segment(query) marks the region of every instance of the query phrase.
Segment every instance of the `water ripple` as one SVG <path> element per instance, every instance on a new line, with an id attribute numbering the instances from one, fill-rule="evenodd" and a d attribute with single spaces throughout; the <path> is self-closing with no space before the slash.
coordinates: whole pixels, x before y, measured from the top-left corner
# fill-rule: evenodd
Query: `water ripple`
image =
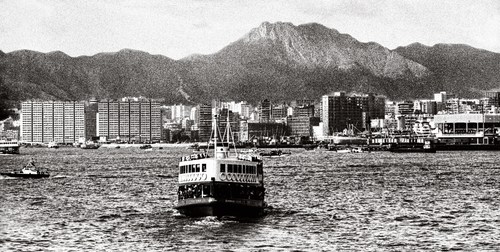
<path id="1" fill-rule="evenodd" d="M 198 250 L 209 251 L 232 250 L 329 251 L 333 250 L 378 251 L 494 250 L 500 247 L 500 202 L 500 175 L 499 158 L 491 152 L 440 152 L 433 154 L 416 153 L 402 154 L 378 152 L 345 155 L 331 152 L 314 152 L 292 149 L 293 155 L 277 159 L 266 159 L 265 168 L 266 200 L 269 205 L 262 217 L 249 219 L 229 217 L 190 218 L 179 214 L 173 207 L 176 203 L 177 164 L 179 156 L 189 154 L 189 150 L 173 148 L 143 152 L 133 148 L 86 150 L 63 148 L 56 150 L 22 148 L 22 155 L 1 156 L 1 171 L 17 170 L 33 156 L 40 165 L 49 169 L 52 176 L 44 180 L 0 179 L 0 250 L 41 251 L 47 250 L 64 251 L 72 250 L 85 251 L 117 250 L 138 251 L 161 251 Z"/>

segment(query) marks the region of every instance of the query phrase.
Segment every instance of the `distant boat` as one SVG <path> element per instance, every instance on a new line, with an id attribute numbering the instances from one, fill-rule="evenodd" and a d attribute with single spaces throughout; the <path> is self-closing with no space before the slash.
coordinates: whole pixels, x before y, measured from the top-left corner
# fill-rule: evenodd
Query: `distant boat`
<path id="1" fill-rule="evenodd" d="M 419 152 L 434 153 L 436 152 L 436 148 L 435 144 L 431 141 L 429 140 L 425 140 L 424 143 L 415 142 L 403 143 L 399 143 L 391 144 L 388 151 L 401 153 L 402 152 Z"/>
<path id="2" fill-rule="evenodd" d="M 368 140 L 368 138 L 367 137 L 359 136 L 346 136 L 338 135 L 332 137 L 332 143 L 336 144 L 337 145 L 366 145 Z"/>
<path id="3" fill-rule="evenodd" d="M 343 132 L 333 136 L 329 137 L 330 140 L 332 144 L 339 145 L 364 145 L 369 144 L 369 138 L 361 134 L 361 133 L 354 125 L 350 124 L 349 124 L 347 129 L 343 129 L 345 130 Z"/>
<path id="4" fill-rule="evenodd" d="M 55 142 L 49 142 L 47 146 L 49 148 L 57 148 L 55 149 L 59 148 L 58 144 Z"/>
<path id="5" fill-rule="evenodd" d="M 18 141 L 8 141 L 0 140 L 0 154 L 20 154 L 19 148 L 20 150 L 20 145 Z"/>
<path id="6" fill-rule="evenodd" d="M 199 151 L 200 147 L 199 144 L 195 143 L 187 147 L 187 149 L 191 149 Z"/>
<path id="7" fill-rule="evenodd" d="M 144 144 L 146 145 L 142 145 L 138 148 L 142 149 L 149 150 L 153 149 L 151 148 L 153 147 L 149 144 Z"/>
<path id="8" fill-rule="evenodd" d="M 50 175 L 48 172 L 36 167 L 34 163 L 34 161 L 30 161 L 28 164 L 19 171 L 16 171 L 4 173 L 0 173 L 1 175 L 11 177 L 32 178 L 40 178 L 49 177 Z"/>
<path id="9" fill-rule="evenodd" d="M 93 142 L 87 142 L 80 145 L 81 150 L 82 149 L 97 149 L 101 146 L 100 145 Z"/>
<path id="10" fill-rule="evenodd" d="M 338 153 L 362 153 L 367 151 L 367 148 L 362 147 L 358 147 L 342 146 L 335 146 L 330 148 L 331 151 L 334 151 Z"/>
<path id="11" fill-rule="evenodd" d="M 261 156 L 266 157 L 279 157 L 291 155 L 291 153 L 290 151 L 284 152 L 281 150 L 270 150 L 272 151 L 262 152 L 260 154 Z"/>
<path id="12" fill-rule="evenodd" d="M 263 162 L 260 156 L 250 153 L 240 154 L 234 147 L 234 152 L 230 152 L 231 140 L 220 136 L 221 142 L 217 142 L 218 133 L 216 119 L 213 125 L 214 147 L 213 157 L 210 157 L 208 153 L 199 153 L 183 157 L 179 163 L 178 190 L 177 189 L 178 202 L 175 208 L 182 214 L 189 216 L 242 216 L 246 217 L 262 215 L 266 205 L 264 201 L 264 195 L 265 191 L 263 179 Z M 227 122 L 225 137 L 231 136 L 229 122 Z"/>

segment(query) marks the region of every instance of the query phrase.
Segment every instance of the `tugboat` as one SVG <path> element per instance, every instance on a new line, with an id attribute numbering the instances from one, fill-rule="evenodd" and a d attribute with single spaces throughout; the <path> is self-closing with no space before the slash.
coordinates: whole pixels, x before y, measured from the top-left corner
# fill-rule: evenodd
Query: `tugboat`
<path id="1" fill-rule="evenodd" d="M 0 173 L 1 175 L 6 176 L 12 177 L 31 178 L 40 178 L 49 177 L 50 175 L 47 171 L 43 171 L 39 168 L 36 167 L 35 163 L 32 159 L 25 167 L 23 167 L 21 171 L 16 171 L 5 173 Z"/>
<path id="2" fill-rule="evenodd" d="M 214 151 L 212 157 L 206 152 L 182 157 L 179 166 L 178 204 L 175 208 L 182 214 L 189 216 L 226 216 L 249 217 L 262 215 L 266 206 L 264 199 L 265 194 L 262 157 L 251 153 L 238 153 L 235 147 L 230 128 L 228 120 L 224 137 L 218 135 L 217 126 L 217 114 L 213 123 L 212 132 Z M 234 153 L 229 149 L 233 145 Z M 218 138 L 222 140 L 217 142 Z"/>

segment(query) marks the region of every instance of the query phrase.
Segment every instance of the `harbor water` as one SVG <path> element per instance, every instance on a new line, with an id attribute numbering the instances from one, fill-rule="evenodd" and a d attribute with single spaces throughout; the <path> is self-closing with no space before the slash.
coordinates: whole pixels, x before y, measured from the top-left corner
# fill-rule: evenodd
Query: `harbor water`
<path id="1" fill-rule="evenodd" d="M 210 217 L 191 218 L 181 215 L 174 209 L 177 199 L 176 188 L 178 171 L 177 166 L 181 156 L 192 154 L 192 150 L 171 147 L 149 151 L 133 148 L 84 150 L 76 148 L 21 148 L 21 155 L 0 155 L 0 172 L 19 170 L 33 157 L 38 166 L 49 169 L 51 177 L 43 179 L 17 179 L 0 177 L 0 251 L 173 251 L 186 250 L 219 251 L 223 250 L 240 251 L 272 250 L 321 251 L 343 250 L 354 251 L 440 251 L 456 250 L 479 251 L 498 250 L 500 246 L 500 162 L 499 151 L 468 151 L 425 153 L 393 153 L 389 152 L 343 153 L 290 149 L 293 155 L 264 159 L 264 164 L 267 208 L 264 216 L 258 218 Z"/>

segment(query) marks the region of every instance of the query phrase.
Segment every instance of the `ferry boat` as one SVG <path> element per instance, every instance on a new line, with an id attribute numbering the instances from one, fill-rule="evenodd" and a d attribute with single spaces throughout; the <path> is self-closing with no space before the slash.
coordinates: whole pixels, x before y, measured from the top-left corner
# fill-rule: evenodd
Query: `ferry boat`
<path id="1" fill-rule="evenodd" d="M 436 153 L 436 146 L 432 140 L 425 140 L 423 143 L 419 142 L 398 143 L 391 144 L 389 148 L 390 153 L 391 152 L 421 152 L 432 153 Z"/>
<path id="2" fill-rule="evenodd" d="M 266 205 L 264 199 L 265 194 L 262 157 L 249 153 L 238 153 L 230 138 L 232 136 L 228 120 L 224 137 L 220 136 L 217 129 L 217 115 L 213 124 L 212 136 L 214 149 L 212 154 L 205 152 L 182 157 L 179 163 L 178 190 L 178 203 L 175 208 L 182 214 L 189 216 L 234 216 L 249 217 L 262 215 Z M 230 151 L 232 146 L 235 151 Z M 217 142 L 218 138 L 222 140 Z"/>
<path id="3" fill-rule="evenodd" d="M 10 141 L 0 140 L 0 153 L 3 154 L 20 154 L 19 149 L 20 149 L 20 145 L 18 141 Z"/>

